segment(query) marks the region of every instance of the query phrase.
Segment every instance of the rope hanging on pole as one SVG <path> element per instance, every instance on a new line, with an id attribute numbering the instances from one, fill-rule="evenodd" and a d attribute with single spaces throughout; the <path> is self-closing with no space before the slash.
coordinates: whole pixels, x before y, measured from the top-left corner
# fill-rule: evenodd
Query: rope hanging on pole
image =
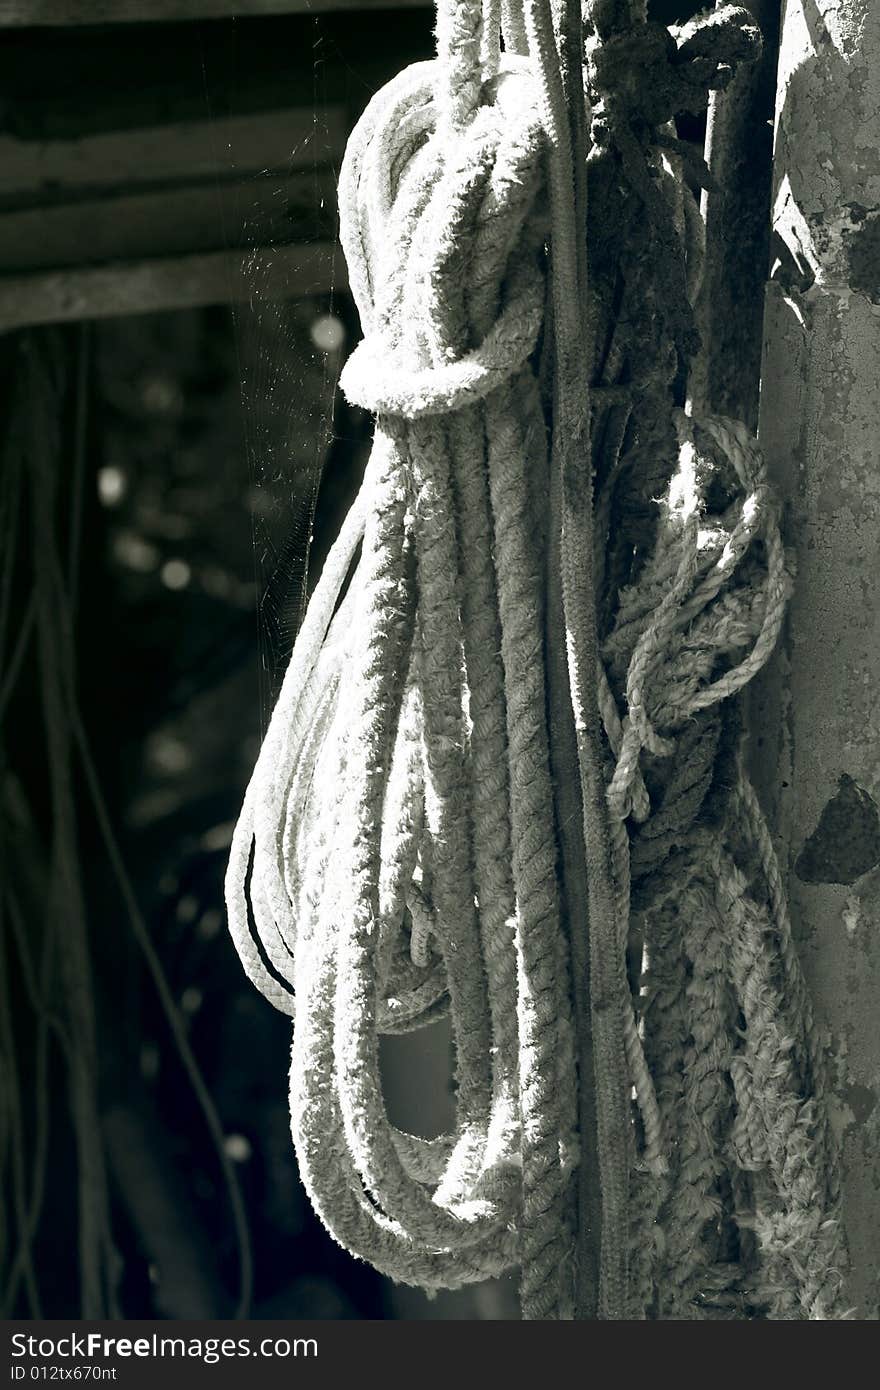
<path id="1" fill-rule="evenodd" d="M 674 411 L 671 390 L 694 349 L 688 298 L 697 274 L 699 228 L 674 135 L 656 128 L 719 82 L 755 45 L 739 10 L 674 37 L 617 6 L 595 1 L 585 30 L 593 125 L 588 215 L 581 19 L 574 7 L 524 0 L 498 8 L 476 0 L 439 0 L 436 61 L 410 66 L 373 99 L 350 139 L 340 182 L 341 235 L 365 337 L 342 373 L 347 398 L 376 414 L 375 442 L 361 492 L 330 555 L 302 626 L 234 837 L 227 880 L 230 929 L 248 975 L 275 1005 L 295 1017 L 289 1101 L 302 1180 L 333 1237 L 392 1278 L 429 1288 L 456 1287 L 520 1266 L 525 1318 L 582 1316 L 590 1271 L 577 1238 L 578 1094 L 594 1088 L 601 1206 L 599 1316 L 692 1316 L 730 1296 L 777 1316 L 831 1316 L 837 1295 L 817 1269 L 836 1241 L 818 1051 L 793 951 L 772 847 L 741 769 L 735 716 L 717 711 L 768 659 L 790 582 L 758 451 L 739 425 Z M 379 1078 L 378 1034 L 414 1029 L 449 1012 L 456 1046 L 456 1130 L 426 1142 L 390 1124 Z M 610 170 L 626 197 L 624 228 L 649 223 L 657 254 L 621 277 L 605 235 L 591 247 Z M 645 992 L 630 987 L 626 953 L 635 943 L 647 956 Z M 559 671 L 574 760 L 557 735 Z M 582 826 L 581 869 L 572 863 L 571 808 Z M 661 57 L 633 87 L 634 51 Z M 584 1074 L 584 1033 L 595 1056 L 595 1075 Z"/>

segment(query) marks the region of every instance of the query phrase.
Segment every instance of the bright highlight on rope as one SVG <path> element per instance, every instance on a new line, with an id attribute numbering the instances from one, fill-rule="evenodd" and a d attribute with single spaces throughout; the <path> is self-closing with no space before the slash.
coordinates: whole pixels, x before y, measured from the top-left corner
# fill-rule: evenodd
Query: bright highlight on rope
<path id="1" fill-rule="evenodd" d="M 227 882 L 230 930 L 248 975 L 275 1006 L 295 1017 L 290 1092 L 293 1137 L 304 1185 L 334 1238 L 394 1279 L 432 1288 L 464 1286 L 520 1265 L 524 1317 L 570 1318 L 575 1306 L 578 1086 L 572 1000 L 587 983 L 571 973 L 589 936 L 603 1218 L 599 1273 L 602 1317 L 839 1316 L 833 1153 L 821 1104 L 821 1056 L 793 949 L 773 847 L 742 769 L 734 696 L 768 658 L 779 631 L 790 582 L 760 453 L 736 421 L 693 419 L 655 389 L 656 437 L 628 432 L 629 406 L 592 517 L 588 453 L 573 474 L 544 403 L 588 396 L 557 274 L 573 231 L 562 226 L 576 145 L 559 103 L 573 100 L 546 2 L 505 6 L 503 55 L 495 6 L 440 0 L 437 61 L 409 67 L 373 99 L 350 139 L 340 183 L 341 234 L 365 337 L 342 373 L 343 390 L 376 416 L 375 442 L 362 489 L 327 562 L 304 621 L 233 839 Z M 590 922 L 560 880 L 560 804 L 551 770 L 545 573 L 548 555 L 558 556 L 589 875 L 608 845 L 608 894 L 591 879 Z M 593 128 L 657 223 L 662 253 L 693 294 L 700 241 L 672 139 L 662 160 L 643 112 L 606 97 Z M 428 1142 L 390 1124 L 379 1076 L 378 1035 L 418 1028 L 449 1012 L 456 1046 L 456 1129 Z M 651 542 L 614 556 L 609 536 L 621 482 L 654 449 Z M 668 34 L 657 50 L 682 69 L 657 100 L 705 89 L 724 65 L 700 30 L 679 49 Z M 615 82 L 615 34 L 596 19 L 591 73 Z M 603 426 L 637 388 L 601 372 Z M 748 49 L 736 12 L 713 24 L 733 62 Z M 563 463 L 561 510 L 553 507 L 549 443 Z M 597 757 L 581 726 L 600 712 L 605 742 Z M 548 246 L 555 257 L 554 314 L 546 319 Z M 584 507 L 568 499 L 573 477 L 586 476 Z M 633 950 L 644 958 L 644 982 L 626 975 Z M 587 519 L 587 550 L 577 553 L 580 518 Z"/>
<path id="2" fill-rule="evenodd" d="M 544 296 L 543 250 L 548 230 L 536 88 L 526 62 L 495 59 L 487 87 L 474 80 L 480 10 L 450 6 L 439 61 L 410 68 L 373 100 L 350 141 L 340 187 L 344 245 L 366 337 L 346 366 L 343 389 L 377 414 L 376 438 L 363 489 L 328 562 L 301 633 L 235 838 L 229 879 L 230 922 L 248 971 L 274 1002 L 297 1012 L 291 1079 L 293 1128 L 302 1175 L 318 1211 L 340 1241 L 390 1275 L 429 1287 L 452 1287 L 500 1273 L 525 1256 L 524 1297 L 537 1316 L 559 1316 L 570 1249 L 564 1210 L 565 1179 L 573 1161 L 574 1079 L 565 949 L 558 912 L 555 834 L 544 706 L 540 527 L 547 473 L 545 426 L 531 356 L 541 327 Z M 457 1131 L 428 1144 L 390 1126 L 378 1077 L 377 1032 L 417 1027 L 449 1009 L 457 1058 Z M 249 933 L 244 892 L 253 843 L 250 898 L 265 961 Z"/>

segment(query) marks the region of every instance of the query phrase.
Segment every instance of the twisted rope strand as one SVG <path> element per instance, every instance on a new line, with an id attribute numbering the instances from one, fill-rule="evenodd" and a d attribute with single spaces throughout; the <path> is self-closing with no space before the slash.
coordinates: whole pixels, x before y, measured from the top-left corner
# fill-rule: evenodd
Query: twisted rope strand
<path id="1" fill-rule="evenodd" d="M 236 833 L 228 884 L 234 935 L 250 975 L 288 1012 L 298 995 L 291 1072 L 292 1128 L 305 1186 L 335 1238 L 395 1277 L 437 1288 L 485 1278 L 522 1260 L 525 1316 L 559 1316 L 564 1309 L 565 1193 L 573 1158 L 571 1034 L 555 875 L 555 848 L 543 697 L 539 572 L 529 501 L 545 432 L 528 359 L 538 336 L 544 297 L 540 258 L 546 223 L 539 102 L 531 70 L 522 60 L 495 61 L 477 4 L 440 7 L 437 65 L 412 68 L 371 103 L 350 143 L 340 185 L 343 239 L 367 336 L 345 368 L 344 389 L 380 417 L 365 490 L 309 610 Z M 378 1077 L 377 1032 L 427 1023 L 446 999 L 456 1046 L 456 1130 L 429 1144 L 389 1125 Z M 362 554 L 332 628 L 329 621 L 360 541 Z M 354 639 L 340 629 L 349 602 Z"/>
<path id="2" fill-rule="evenodd" d="M 823 1057 L 798 964 L 770 836 L 742 770 L 736 695 L 770 657 L 791 584 L 761 453 L 740 423 L 676 409 L 696 346 L 690 302 L 700 284 L 702 227 L 683 174 L 711 177 L 677 142 L 669 120 L 680 109 L 696 110 L 758 43 L 747 14 L 729 7 L 678 32 L 647 23 L 642 0 L 590 0 L 584 27 L 574 0 L 439 0 L 436 61 L 410 67 L 372 100 L 350 139 L 340 181 L 341 235 L 365 336 L 342 373 L 347 397 L 376 415 L 375 441 L 361 493 L 332 552 L 300 633 L 233 840 L 227 883 L 231 931 L 248 975 L 279 1008 L 295 1016 L 290 1077 L 291 1128 L 305 1188 L 334 1238 L 393 1278 L 433 1288 L 465 1286 L 520 1264 L 523 1317 L 589 1316 L 599 1180 L 598 1314 L 602 1317 L 840 1316 L 840 1245 L 833 1146 L 823 1105 Z M 448 1012 L 455 1045 L 455 1127 L 430 1142 L 393 1127 L 379 1074 L 379 1034 L 421 1027 Z M 624 257 L 603 246 L 587 177 L 622 218 Z M 585 32 L 593 149 L 586 148 L 581 41 Z M 571 1172 L 579 1165 L 577 1253 Z M 631 985 L 628 971 L 641 950 L 644 978 Z"/>

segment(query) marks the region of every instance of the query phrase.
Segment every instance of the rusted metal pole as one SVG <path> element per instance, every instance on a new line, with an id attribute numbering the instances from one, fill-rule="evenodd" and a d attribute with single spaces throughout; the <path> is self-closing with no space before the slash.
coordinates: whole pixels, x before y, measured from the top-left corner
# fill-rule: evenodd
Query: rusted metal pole
<path id="1" fill-rule="evenodd" d="M 830 1031 L 833 1051 L 834 1120 L 842 1135 L 844 1219 L 852 1260 L 848 1301 L 860 1318 L 877 1318 L 880 1287 L 880 1061 L 877 1024 L 880 989 L 880 434 L 880 7 L 875 0 L 784 0 L 775 122 L 772 270 L 766 298 L 760 424 L 763 447 L 785 506 L 785 533 L 797 556 L 797 579 L 785 646 L 751 699 L 755 779 L 778 832 L 800 951 L 820 1019 Z"/>

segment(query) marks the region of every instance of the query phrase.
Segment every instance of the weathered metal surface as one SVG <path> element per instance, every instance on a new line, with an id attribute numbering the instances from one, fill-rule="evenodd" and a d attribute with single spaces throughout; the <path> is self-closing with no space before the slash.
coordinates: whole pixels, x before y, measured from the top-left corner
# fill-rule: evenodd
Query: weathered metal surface
<path id="1" fill-rule="evenodd" d="M 880 800 L 880 9 L 875 0 L 785 0 L 777 92 L 773 224 L 774 263 L 766 303 L 760 427 L 763 445 L 785 505 L 785 534 L 797 557 L 797 579 L 784 648 L 752 696 L 753 771 L 778 833 L 801 954 L 820 1018 L 833 1039 L 834 1119 L 843 1140 L 844 1221 L 853 1260 L 848 1299 L 860 1318 L 877 1318 L 880 1289 L 880 849 L 877 808 Z"/>

